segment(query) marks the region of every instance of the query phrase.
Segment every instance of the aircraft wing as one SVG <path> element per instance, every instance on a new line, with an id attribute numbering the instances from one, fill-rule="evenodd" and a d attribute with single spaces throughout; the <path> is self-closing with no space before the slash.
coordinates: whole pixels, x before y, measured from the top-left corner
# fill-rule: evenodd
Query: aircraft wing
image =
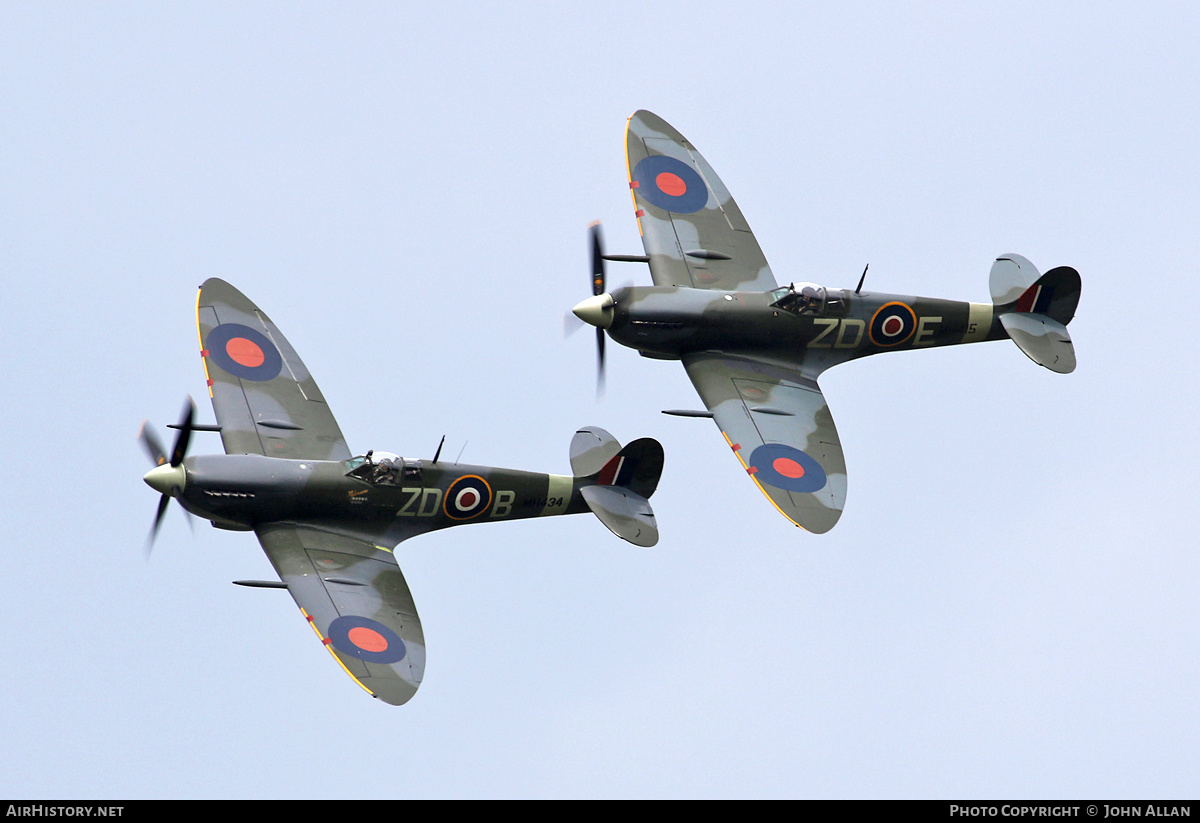
<path id="1" fill-rule="evenodd" d="M 638 110 L 628 121 L 626 136 L 627 163 L 632 197 L 653 280 L 656 285 L 726 290 L 767 291 L 778 286 L 758 243 L 734 200 L 711 167 L 698 152 L 680 133 L 652 112 Z"/>
<path id="2" fill-rule="evenodd" d="M 425 664 L 425 645 L 422 628 L 407 584 L 391 552 L 374 544 L 305 525 L 272 522 L 255 529 L 263 549 L 313 630 L 346 673 L 370 694 L 395 706 L 409 701 L 421 683 Z"/>
<path id="3" fill-rule="evenodd" d="M 316 384 L 293 348 L 268 316 L 233 286 L 213 277 L 202 284 L 197 301 L 197 318 L 200 344 L 209 390 L 226 453 L 256 454 L 294 459 L 347 460 L 351 455 L 339 427 Z"/>
<path id="4" fill-rule="evenodd" d="M 844 506 L 847 485 L 844 458 L 835 424 L 817 383 L 796 370 L 749 359 L 711 353 L 685 355 L 682 360 L 691 380 L 749 477 L 785 517 L 810 532 L 825 533 L 837 523 Z"/>

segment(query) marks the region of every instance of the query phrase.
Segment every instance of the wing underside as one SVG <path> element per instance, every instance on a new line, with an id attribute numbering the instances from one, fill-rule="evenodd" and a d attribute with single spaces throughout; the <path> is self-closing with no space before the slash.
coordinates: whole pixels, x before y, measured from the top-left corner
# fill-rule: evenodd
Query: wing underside
<path id="1" fill-rule="evenodd" d="M 708 353 L 684 356 L 683 360 L 687 373 L 745 471 L 782 514 L 798 526 L 815 533 L 826 533 L 836 524 L 844 507 L 847 486 L 844 457 L 834 422 L 818 384 L 795 370 L 748 359 Z"/>
<path id="2" fill-rule="evenodd" d="M 640 110 L 629 119 L 626 137 L 628 175 L 639 227 L 655 285 L 725 290 L 768 291 L 777 284 L 758 243 L 735 201 L 710 165 L 680 133 L 656 115 Z"/>
<path id="3" fill-rule="evenodd" d="M 391 552 L 371 543 L 303 525 L 280 523 L 261 526 L 255 529 L 263 549 L 315 633 L 346 673 L 369 693 L 389 704 L 399 705 L 409 701 L 421 683 L 425 664 L 425 644 L 422 629 L 409 588 Z"/>
<path id="4" fill-rule="evenodd" d="M 197 318 L 200 345 L 211 397 L 226 452 L 255 454 L 294 459 L 344 460 L 351 456 L 339 427 L 316 384 L 298 355 L 268 316 L 234 287 L 214 277 L 203 284 L 198 295 Z"/>

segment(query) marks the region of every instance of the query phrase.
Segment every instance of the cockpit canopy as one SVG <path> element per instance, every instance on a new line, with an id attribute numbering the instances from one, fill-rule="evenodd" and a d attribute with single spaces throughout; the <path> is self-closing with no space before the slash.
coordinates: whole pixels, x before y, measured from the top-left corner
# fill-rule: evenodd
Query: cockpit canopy
<path id="1" fill-rule="evenodd" d="M 347 474 L 375 485 L 395 486 L 403 479 L 419 480 L 421 476 L 421 460 L 407 460 L 393 453 L 381 451 L 369 451 L 366 455 L 358 456 L 346 461 Z"/>
<path id="2" fill-rule="evenodd" d="M 778 288 L 770 292 L 772 299 L 772 306 L 793 313 L 820 316 L 846 314 L 847 302 L 845 292 L 839 289 L 828 290 L 824 287 L 814 283 L 804 282 Z"/>

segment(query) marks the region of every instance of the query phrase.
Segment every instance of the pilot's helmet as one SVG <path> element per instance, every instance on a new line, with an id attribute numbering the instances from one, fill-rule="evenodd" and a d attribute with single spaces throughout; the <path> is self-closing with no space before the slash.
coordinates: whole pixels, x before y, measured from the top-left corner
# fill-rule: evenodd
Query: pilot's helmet
<path id="1" fill-rule="evenodd" d="M 812 283 L 805 283 L 801 284 L 795 284 L 794 286 L 801 298 L 800 303 L 802 307 L 815 308 L 819 308 L 824 302 L 826 293 L 824 288 Z"/>

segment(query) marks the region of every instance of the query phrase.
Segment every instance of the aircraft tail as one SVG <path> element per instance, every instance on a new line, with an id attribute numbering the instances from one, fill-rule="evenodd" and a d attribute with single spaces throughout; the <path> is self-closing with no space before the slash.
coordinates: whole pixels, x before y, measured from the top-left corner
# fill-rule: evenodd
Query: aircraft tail
<path id="1" fill-rule="evenodd" d="M 1058 267 L 1041 276 L 1032 263 L 1019 255 L 1009 254 L 998 258 L 992 266 L 989 283 L 994 305 L 998 311 L 1001 324 L 1015 344 L 1034 362 L 1058 373 L 1071 373 L 1076 367 L 1075 351 L 1066 325 L 1072 320 L 1080 298 L 1081 282 L 1078 272 L 1070 267 Z"/>
<path id="2" fill-rule="evenodd" d="M 571 443 L 571 465 L 577 481 L 585 481 L 579 490 L 587 505 L 603 524 L 618 536 L 636 545 L 646 547 L 656 545 L 658 538 L 657 525 L 648 499 L 655 491 L 662 472 L 664 456 L 662 447 L 656 440 L 645 438 L 634 441 L 624 447 L 608 432 L 595 426 L 578 430 Z"/>

